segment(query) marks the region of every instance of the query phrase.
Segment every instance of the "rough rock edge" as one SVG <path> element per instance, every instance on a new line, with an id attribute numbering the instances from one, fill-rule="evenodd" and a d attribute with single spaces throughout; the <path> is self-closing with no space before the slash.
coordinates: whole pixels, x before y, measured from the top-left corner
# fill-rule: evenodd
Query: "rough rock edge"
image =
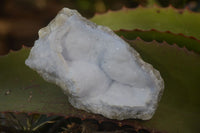
<path id="1" fill-rule="evenodd" d="M 164 82 L 161 76 L 159 71 L 153 68 L 153 66 L 148 63 L 144 62 L 141 58 L 138 52 L 132 48 L 130 48 L 130 45 L 123 41 L 129 46 L 130 53 L 131 51 L 136 58 L 142 69 L 151 75 L 155 82 L 157 87 L 156 90 L 160 93 L 153 96 L 155 99 L 153 103 L 150 107 L 148 105 L 148 110 L 144 112 L 145 111 L 141 112 L 139 111 L 144 107 L 135 107 L 133 108 L 137 108 L 138 112 L 134 110 L 132 113 L 132 107 L 123 107 L 123 110 L 130 113 L 128 113 L 120 114 L 122 115 L 117 114 L 116 110 L 122 110 L 122 107 L 114 106 L 100 106 L 102 107 L 98 109 L 94 109 L 92 106 L 86 105 L 89 107 L 85 108 L 85 105 L 79 103 L 82 103 L 78 100 L 80 99 L 75 99 L 70 97 L 70 94 L 69 97 L 69 101 L 73 106 L 77 108 L 82 109 L 88 112 L 96 112 L 99 114 L 101 114 L 106 117 L 112 119 L 116 119 L 120 120 L 132 118 L 147 120 L 151 119 L 156 110 L 157 106 L 158 103 L 161 98 L 164 88 Z M 83 17 L 75 10 L 71 10 L 67 8 L 63 8 L 51 22 L 45 27 L 39 30 L 39 38 L 42 38 L 48 35 L 57 25 L 57 23 L 64 23 L 60 20 L 62 20 L 63 15 L 69 17 L 73 15 L 75 15 L 80 16 L 80 20 L 81 19 L 94 28 L 97 28 L 111 35 L 115 38 L 119 38 L 112 30 L 107 27 L 98 25 L 90 21 Z M 50 82 L 53 82 L 59 86 L 63 86 L 64 88 L 63 83 L 59 82 L 59 79 L 48 79 L 52 77 L 42 75 L 42 73 L 41 72 L 37 70 L 40 75 L 46 80 Z M 112 114 L 112 116 L 105 114 L 103 110 L 104 110 L 109 107 L 110 113 L 107 114 Z"/>

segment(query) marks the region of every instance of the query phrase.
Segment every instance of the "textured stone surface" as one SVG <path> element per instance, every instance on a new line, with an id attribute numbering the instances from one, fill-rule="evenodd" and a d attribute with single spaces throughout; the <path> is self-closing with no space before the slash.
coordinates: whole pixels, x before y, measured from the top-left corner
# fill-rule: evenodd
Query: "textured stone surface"
<path id="1" fill-rule="evenodd" d="M 139 54 L 124 41 L 112 32 L 109 28 L 97 25 L 82 17 L 77 11 L 64 8 L 58 14 L 55 19 L 51 21 L 49 25 L 39 31 L 39 38 L 35 43 L 26 62 L 27 65 L 38 72 L 45 80 L 55 83 L 63 89 L 64 93 L 68 95 L 70 103 L 75 107 L 90 112 L 100 114 L 109 118 L 123 120 L 121 119 L 136 118 L 146 120 L 152 117 L 157 107 L 158 102 L 162 94 L 164 87 L 164 83 L 158 71 L 153 68 L 150 64 L 146 63 L 140 58 Z"/>

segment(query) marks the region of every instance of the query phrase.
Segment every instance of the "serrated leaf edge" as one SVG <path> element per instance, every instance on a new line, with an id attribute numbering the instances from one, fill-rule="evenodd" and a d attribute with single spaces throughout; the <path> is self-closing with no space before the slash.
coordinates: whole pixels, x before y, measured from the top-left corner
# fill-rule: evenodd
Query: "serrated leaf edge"
<path id="1" fill-rule="evenodd" d="M 0 53 L 0 58 L 6 56 L 11 53 L 15 53 L 20 51 L 24 49 L 28 49 L 32 48 L 24 45 L 20 45 L 20 48 L 16 50 L 10 49 L 9 49 L 7 53 L 6 51 L 6 53 L 2 55 Z"/>
<path id="2" fill-rule="evenodd" d="M 181 47 L 177 44 L 176 43 L 170 44 L 165 41 L 164 41 L 161 43 L 155 40 L 155 39 L 151 41 L 145 41 L 138 36 L 138 37 L 135 38 L 137 39 L 130 40 L 124 37 L 125 36 L 120 36 L 122 39 L 128 42 L 138 40 L 142 41 L 148 44 L 151 44 L 152 42 L 156 42 L 154 43 L 161 45 L 159 46 L 164 45 L 168 45 L 169 46 L 185 52 L 187 54 L 200 55 L 200 54 L 194 51 L 195 50 L 190 50 L 185 47 L 186 46 Z M 182 34 L 178 34 L 172 33 L 174 35 L 179 35 L 184 36 Z M 119 30 L 117 31 L 127 31 L 127 30 L 121 29 Z M 163 33 L 170 33 L 171 35 L 171 32 L 160 32 Z M 190 37 L 189 38 L 192 39 L 197 40 L 193 38 L 194 37 L 190 38 Z M 151 31 L 155 31 L 157 30 L 153 30 Z M 200 43 L 200 40 L 198 40 L 196 41 L 199 41 Z M 131 31 L 133 30 L 128 30 L 130 31 Z M 156 31 L 159 32 L 161 31 Z M 140 31 L 139 29 L 138 31 Z M 137 29 L 136 30 L 137 32 Z"/>
<path id="3" fill-rule="evenodd" d="M 147 7 L 140 5 L 136 6 L 138 7 L 133 8 L 129 8 L 125 6 L 122 6 L 120 9 L 116 10 L 112 10 L 110 9 L 105 12 L 101 13 L 96 12 L 93 16 L 93 17 L 90 18 L 93 18 L 94 16 L 98 15 L 96 16 L 100 15 L 104 15 L 108 13 L 116 13 L 122 11 L 126 11 L 128 10 L 133 11 L 139 9 L 148 9 L 152 8 L 165 9 L 172 9 L 176 11 L 176 12 L 180 14 L 184 14 L 186 12 L 197 14 L 200 14 L 199 12 L 195 12 L 191 10 L 186 6 L 186 7 L 182 9 L 179 9 L 175 8 L 172 4 L 168 4 L 170 5 L 166 7 L 160 7 L 159 5 L 155 4 L 153 6 Z"/>

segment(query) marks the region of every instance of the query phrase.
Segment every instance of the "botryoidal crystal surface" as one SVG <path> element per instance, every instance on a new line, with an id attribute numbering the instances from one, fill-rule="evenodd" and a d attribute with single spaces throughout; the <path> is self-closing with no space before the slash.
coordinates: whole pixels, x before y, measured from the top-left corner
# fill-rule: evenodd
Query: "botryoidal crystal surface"
<path id="1" fill-rule="evenodd" d="M 164 89 L 164 82 L 160 75 L 160 73 L 149 64 L 143 61 L 138 53 L 123 40 L 112 32 L 109 28 L 95 24 L 83 17 L 75 10 L 71 10 L 67 8 L 63 8 L 58 14 L 50 23 L 48 26 L 39 30 L 39 39 L 36 40 L 28 58 L 25 63 L 31 68 L 35 70 L 47 81 L 52 82 L 61 87 L 64 92 L 68 97 L 69 102 L 76 108 L 102 115 L 108 118 L 121 120 L 131 118 L 146 120 L 150 119 L 155 112 L 158 103 Z"/>

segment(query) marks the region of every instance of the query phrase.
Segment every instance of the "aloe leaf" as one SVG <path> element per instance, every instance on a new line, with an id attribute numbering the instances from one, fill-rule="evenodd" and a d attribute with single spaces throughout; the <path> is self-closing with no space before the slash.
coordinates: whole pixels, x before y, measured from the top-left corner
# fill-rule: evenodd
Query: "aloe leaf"
<path id="1" fill-rule="evenodd" d="M 171 46 L 166 43 L 158 43 L 154 41 L 149 43 L 145 43 L 144 41 L 140 40 L 133 41 L 128 41 L 140 54 L 145 61 L 151 63 L 155 68 L 159 70 L 165 82 L 165 88 L 163 96 L 159 104 L 159 106 L 154 116 L 151 120 L 147 121 L 135 121 L 136 123 L 141 124 L 149 128 L 165 132 L 174 133 L 180 132 L 181 133 L 198 133 L 200 130 L 199 122 L 200 120 L 200 102 L 199 97 L 200 91 L 199 87 L 200 71 L 200 55 L 188 51 L 184 48 L 180 48 L 175 45 Z"/>
<path id="2" fill-rule="evenodd" d="M 193 36 L 199 39 L 200 39 L 200 33 L 199 35 L 200 27 L 199 28 L 200 20 L 200 15 L 199 13 L 195 13 L 185 9 L 186 10 L 177 10 L 170 6 L 171 7 L 165 8 L 161 8 L 156 6 L 147 8 L 143 7 L 139 7 L 134 9 L 130 9 L 124 8 L 118 11 L 110 11 L 104 14 L 98 14 L 94 16 L 91 20 L 96 23 L 99 24 L 107 26 L 114 30 L 125 29 L 140 29 L 145 30 L 156 29 L 159 31 L 170 31 L 174 33 L 181 33 L 188 36 Z"/>
<path id="3" fill-rule="evenodd" d="M 154 41 L 150 43 L 139 40 L 129 42 L 141 55 L 145 61 L 151 63 L 154 67 L 160 71 L 165 83 L 165 91 L 158 108 L 153 118 L 149 121 L 129 120 L 121 121 L 124 123 L 131 125 L 140 125 L 147 128 L 166 132 L 175 133 L 178 131 L 182 133 L 186 133 L 190 132 L 195 133 L 200 130 L 198 123 L 200 120 L 200 102 L 199 97 L 200 89 L 199 91 L 200 65 L 200 55 L 190 52 L 183 48 L 174 45 L 172 46 L 166 43 L 160 44 Z M 29 112 L 35 112 L 49 114 L 59 114 L 67 117 L 72 116 L 83 118 L 94 118 L 100 120 L 107 120 L 99 115 L 92 114 L 73 108 L 67 101 L 67 96 L 63 93 L 59 87 L 45 81 L 35 72 L 25 66 L 24 62 L 28 55 L 30 50 L 28 49 L 23 49 L 17 52 L 12 52 L 5 56 L 0 57 L 0 107 L 0 112 L 10 111 Z"/>
<path id="4" fill-rule="evenodd" d="M 134 9 L 128 9 L 124 8 L 118 11 L 110 11 L 104 14 L 96 14 L 91 20 L 96 23 L 98 24 L 107 26 L 111 28 L 112 30 L 117 31 L 121 29 L 131 30 L 140 29 L 136 31 L 134 31 L 135 37 L 137 36 L 141 38 L 146 41 L 150 41 L 155 40 L 159 41 L 164 40 L 171 44 L 177 43 L 180 46 L 184 46 L 200 53 L 200 33 L 199 35 L 200 28 L 199 23 L 200 25 L 200 15 L 199 13 L 195 13 L 185 9 L 186 10 L 177 10 L 170 6 L 171 7 L 165 8 L 160 8 L 156 6 L 152 7 L 146 8 L 143 7 L 139 7 Z M 144 32 L 139 32 L 139 30 L 143 31 Z M 180 40 L 183 39 L 183 41 Z"/>

